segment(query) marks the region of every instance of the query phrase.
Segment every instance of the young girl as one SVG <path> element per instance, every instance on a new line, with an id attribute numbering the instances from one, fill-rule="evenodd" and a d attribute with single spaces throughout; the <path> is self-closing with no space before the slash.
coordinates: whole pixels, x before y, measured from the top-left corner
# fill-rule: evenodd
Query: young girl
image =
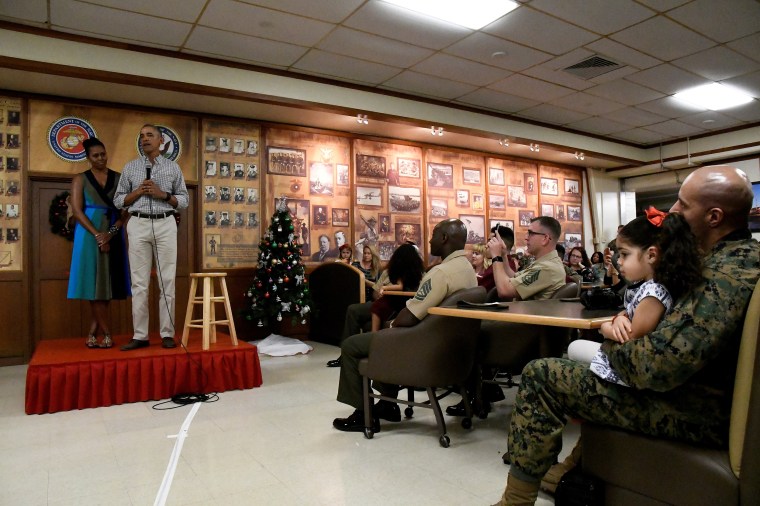
<path id="1" fill-rule="evenodd" d="M 417 247 L 409 242 L 398 247 L 391 257 L 387 266 L 387 271 L 390 284 L 384 286 L 380 291 L 381 296 L 373 302 L 371 308 L 372 332 L 379 330 L 384 322 L 394 313 L 404 308 L 406 303 L 406 298 L 398 295 L 382 295 L 385 290 L 401 291 L 416 291 L 424 274 L 424 266 Z"/>
<path id="2" fill-rule="evenodd" d="M 620 230 L 616 239 L 619 255 L 620 274 L 632 282 L 625 293 L 625 310 L 615 316 L 613 320 L 602 325 L 601 332 L 604 338 L 621 343 L 640 338 L 653 331 L 665 315 L 671 310 L 673 302 L 689 291 L 701 281 L 701 263 L 695 238 L 681 214 L 667 214 L 650 207 L 644 216 L 636 218 Z M 604 380 L 625 385 L 611 366 L 607 356 L 600 349 L 601 344 L 588 341 L 574 341 L 568 350 L 568 355 L 571 359 L 591 362 L 590 369 Z"/>
<path id="3" fill-rule="evenodd" d="M 344 244 L 339 247 L 339 256 L 336 262 L 341 262 L 346 264 L 351 265 L 353 252 L 352 248 L 348 244 Z"/>
<path id="4" fill-rule="evenodd" d="M 495 285 L 493 271 L 491 267 L 491 259 L 486 256 L 487 252 L 487 247 L 482 244 L 477 244 L 473 246 L 471 257 L 471 262 L 477 278 L 478 285 L 484 287 L 488 293 Z"/>

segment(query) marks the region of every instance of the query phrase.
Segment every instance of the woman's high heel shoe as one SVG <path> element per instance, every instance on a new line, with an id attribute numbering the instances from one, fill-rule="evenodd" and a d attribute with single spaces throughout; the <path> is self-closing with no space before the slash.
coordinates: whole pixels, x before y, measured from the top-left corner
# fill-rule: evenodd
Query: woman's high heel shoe
<path id="1" fill-rule="evenodd" d="M 91 349 L 99 347 L 96 336 L 95 334 L 90 334 L 87 339 L 86 342 L 86 346 Z"/>
<path id="2" fill-rule="evenodd" d="M 113 341 L 110 335 L 111 334 L 106 333 L 101 343 L 100 344 L 100 348 L 109 348 L 113 347 Z"/>

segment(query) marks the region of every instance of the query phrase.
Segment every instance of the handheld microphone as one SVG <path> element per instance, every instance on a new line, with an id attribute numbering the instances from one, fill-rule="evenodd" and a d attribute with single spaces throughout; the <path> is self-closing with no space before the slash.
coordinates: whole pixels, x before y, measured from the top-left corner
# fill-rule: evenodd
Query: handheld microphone
<path id="1" fill-rule="evenodd" d="M 146 179 L 150 180 L 151 178 L 152 165 L 150 159 L 146 157 L 146 161 L 145 165 L 146 171 Z"/>

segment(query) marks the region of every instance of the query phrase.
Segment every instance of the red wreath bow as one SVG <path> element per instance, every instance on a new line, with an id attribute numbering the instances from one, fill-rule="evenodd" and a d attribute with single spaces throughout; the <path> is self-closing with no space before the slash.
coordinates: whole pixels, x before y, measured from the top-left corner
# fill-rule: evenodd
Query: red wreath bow
<path id="1" fill-rule="evenodd" d="M 669 214 L 658 210 L 654 206 L 650 206 L 645 212 L 648 220 L 651 224 L 657 227 L 660 227 L 665 218 Z"/>

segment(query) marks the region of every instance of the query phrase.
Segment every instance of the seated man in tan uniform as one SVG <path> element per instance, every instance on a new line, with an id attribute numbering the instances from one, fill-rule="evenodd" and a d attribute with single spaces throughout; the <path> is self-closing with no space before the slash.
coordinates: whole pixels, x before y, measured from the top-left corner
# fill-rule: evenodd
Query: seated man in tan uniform
<path id="1" fill-rule="evenodd" d="M 468 230 L 459 219 L 449 219 L 437 224 L 430 240 L 431 255 L 439 256 L 444 259 L 441 264 L 435 266 L 424 276 L 414 297 L 407 302 L 405 307 L 394 320 L 390 321 L 389 327 L 410 327 L 416 325 L 427 316 L 429 308 L 439 305 L 445 298 L 457 291 L 478 286 L 476 276 L 467 258 L 464 249 Z M 362 379 L 358 367 L 359 361 L 368 356 L 372 339 L 382 338 L 383 330 L 375 332 L 356 334 L 344 340 L 341 346 L 341 372 L 337 400 L 355 408 L 354 413 L 347 418 L 337 418 L 332 422 L 335 428 L 342 431 L 361 432 L 364 428 Z M 379 418 L 391 421 L 401 421 L 400 410 L 397 404 L 380 400 L 373 409 L 375 432 L 379 431 Z M 384 395 L 394 397 L 398 395 L 399 386 L 375 383 L 373 387 Z"/>

